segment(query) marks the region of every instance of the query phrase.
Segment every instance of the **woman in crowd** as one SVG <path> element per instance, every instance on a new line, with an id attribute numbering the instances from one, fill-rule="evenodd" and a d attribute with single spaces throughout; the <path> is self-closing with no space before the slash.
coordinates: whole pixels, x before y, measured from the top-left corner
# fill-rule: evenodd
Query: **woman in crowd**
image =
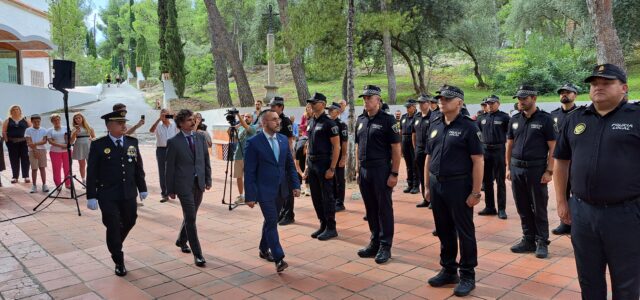
<path id="1" fill-rule="evenodd" d="M 4 153 L 3 146 L 4 142 L 3 133 L 4 132 L 0 131 L 0 172 L 4 171 L 6 168 L 4 158 Z M 2 128 L 3 122 L 2 118 L 0 118 L 0 128 Z M 1 176 L 0 177 L 0 187 L 2 187 Z"/>
<path id="2" fill-rule="evenodd" d="M 54 113 L 50 116 L 50 120 L 53 126 L 53 128 L 48 129 L 47 135 L 48 141 L 51 146 L 49 151 L 51 162 L 54 181 L 55 185 L 57 186 L 61 184 L 62 180 L 60 173 L 61 169 L 64 170 L 63 177 L 68 176 L 70 170 L 69 159 L 67 151 L 67 142 L 73 144 L 74 140 L 69 141 L 66 135 L 67 128 L 61 125 L 61 119 L 59 114 Z M 65 187 L 70 189 L 70 180 L 65 180 Z"/>
<path id="3" fill-rule="evenodd" d="M 213 147 L 212 146 L 212 141 L 211 137 L 207 131 L 207 127 L 203 122 L 205 121 L 200 113 L 195 113 L 194 118 L 196 124 L 196 128 L 197 132 L 203 134 L 207 143 L 209 148 Z"/>
<path id="4" fill-rule="evenodd" d="M 80 112 L 73 115 L 73 124 L 74 128 L 71 134 L 71 140 L 75 140 L 73 147 L 72 159 L 78 161 L 80 173 L 82 178 L 82 183 L 85 184 L 86 172 L 86 162 L 89 152 L 89 148 L 91 141 L 95 139 L 95 133 L 92 127 L 88 123 L 86 119 Z"/>
<path id="5" fill-rule="evenodd" d="M 299 125 L 299 130 L 301 131 L 302 135 L 303 136 L 307 136 L 307 126 L 309 121 L 312 117 L 312 111 L 311 104 L 308 103 L 305 108 L 305 111 L 302 116 L 301 121 Z"/>
<path id="6" fill-rule="evenodd" d="M 6 140 L 12 172 L 12 178 L 11 183 L 17 183 L 20 170 L 22 170 L 22 177 L 25 183 L 29 183 L 29 169 L 28 146 L 24 134 L 27 128 L 31 126 L 30 122 L 24 117 L 20 106 L 16 105 L 12 105 L 9 110 L 8 118 L 3 124 L 2 131 L 2 135 Z"/>

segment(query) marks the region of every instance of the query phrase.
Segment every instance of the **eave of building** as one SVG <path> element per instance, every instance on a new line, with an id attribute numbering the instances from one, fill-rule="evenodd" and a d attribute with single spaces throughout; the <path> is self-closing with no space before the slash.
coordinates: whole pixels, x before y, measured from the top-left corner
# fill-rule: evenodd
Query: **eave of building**
<path id="1" fill-rule="evenodd" d="M 18 0 L 0 0 L 0 1 L 11 4 L 31 13 L 44 18 L 47 19 L 49 18 L 47 13 L 31 6 Z"/>

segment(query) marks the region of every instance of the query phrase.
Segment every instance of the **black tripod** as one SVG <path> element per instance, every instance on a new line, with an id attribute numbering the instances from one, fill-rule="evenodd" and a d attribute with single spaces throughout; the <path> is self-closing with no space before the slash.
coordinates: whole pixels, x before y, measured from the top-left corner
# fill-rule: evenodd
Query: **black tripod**
<path id="1" fill-rule="evenodd" d="M 229 139 L 228 148 L 226 161 L 225 177 L 222 200 L 222 204 L 228 204 L 230 210 L 232 210 L 240 204 L 232 202 L 233 178 L 233 163 L 235 155 L 236 148 L 239 147 L 238 141 L 239 143 L 237 128 L 233 126 L 230 126 L 228 132 Z M 229 180 L 229 203 L 225 202 L 225 199 L 227 187 L 227 180 Z M 232 145 L 237 145 L 233 148 Z"/>
<path id="2" fill-rule="evenodd" d="M 78 198 L 86 194 L 78 195 L 75 189 L 74 180 L 84 187 L 87 188 L 82 182 L 73 175 L 72 168 L 71 146 L 70 139 L 71 135 L 70 131 L 70 127 L 68 105 L 68 91 L 64 89 L 56 89 L 63 93 L 64 109 L 64 113 L 66 122 L 67 130 L 66 134 L 67 142 L 67 152 L 69 164 L 69 174 L 66 175 L 61 183 L 52 190 L 33 210 L 34 211 L 43 204 L 46 200 L 50 198 L 57 199 L 73 199 L 75 200 L 78 213 L 78 216 L 81 216 L 79 205 Z M 59 196 L 63 186 L 68 179 L 70 182 L 70 191 L 71 195 L 69 197 Z"/>

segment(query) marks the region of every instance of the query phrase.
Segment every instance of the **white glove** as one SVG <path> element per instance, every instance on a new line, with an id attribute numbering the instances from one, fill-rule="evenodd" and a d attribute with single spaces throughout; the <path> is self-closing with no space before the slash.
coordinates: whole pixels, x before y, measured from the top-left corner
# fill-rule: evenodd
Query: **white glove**
<path id="1" fill-rule="evenodd" d="M 148 196 L 148 192 L 140 192 L 140 197 L 141 201 L 147 198 Z"/>
<path id="2" fill-rule="evenodd" d="M 93 198 L 87 200 L 87 208 L 91 210 L 97 210 L 98 208 L 98 204 L 97 199 Z"/>

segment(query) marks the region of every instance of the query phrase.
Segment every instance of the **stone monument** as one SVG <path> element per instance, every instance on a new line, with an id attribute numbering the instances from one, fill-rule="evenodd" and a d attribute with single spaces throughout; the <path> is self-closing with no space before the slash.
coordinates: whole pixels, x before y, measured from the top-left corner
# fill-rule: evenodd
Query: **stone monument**
<path id="1" fill-rule="evenodd" d="M 271 3 L 268 8 L 268 12 L 262 16 L 267 17 L 268 24 L 267 43 L 268 62 L 267 83 L 265 86 L 267 92 L 264 101 L 267 102 L 277 95 L 278 87 L 275 82 L 275 60 L 274 56 L 275 36 L 273 32 L 273 17 L 279 15 L 273 12 L 273 8 Z"/>

